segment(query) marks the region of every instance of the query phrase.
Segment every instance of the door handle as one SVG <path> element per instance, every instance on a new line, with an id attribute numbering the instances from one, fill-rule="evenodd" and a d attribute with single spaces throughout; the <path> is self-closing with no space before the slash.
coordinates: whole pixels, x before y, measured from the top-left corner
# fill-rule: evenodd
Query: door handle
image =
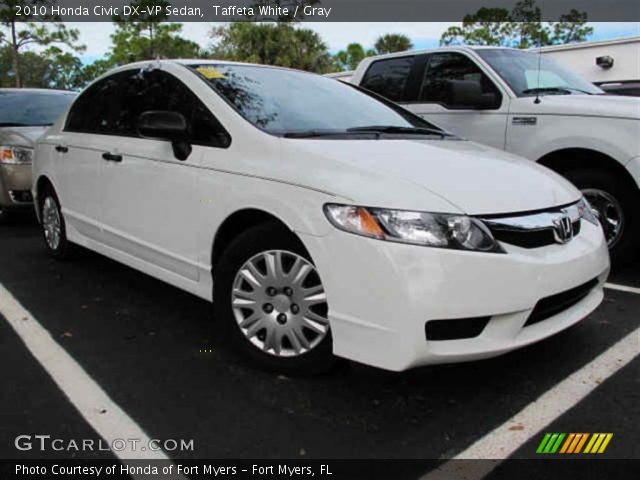
<path id="1" fill-rule="evenodd" d="M 63 153 L 67 153 L 69 149 L 68 148 L 67 146 L 60 145 L 56 145 L 55 150 L 58 152 Z"/>
<path id="2" fill-rule="evenodd" d="M 122 155 L 107 152 L 102 154 L 102 158 L 107 161 L 118 162 L 122 162 Z"/>

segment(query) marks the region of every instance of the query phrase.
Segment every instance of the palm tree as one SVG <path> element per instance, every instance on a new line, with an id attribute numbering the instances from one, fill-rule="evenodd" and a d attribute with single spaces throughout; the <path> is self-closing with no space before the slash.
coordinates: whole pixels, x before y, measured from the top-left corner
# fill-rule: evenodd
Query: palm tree
<path id="1" fill-rule="evenodd" d="M 403 34 L 385 34 L 377 38 L 374 46 L 378 54 L 383 54 L 404 51 L 413 48 L 413 45 L 409 37 Z"/>

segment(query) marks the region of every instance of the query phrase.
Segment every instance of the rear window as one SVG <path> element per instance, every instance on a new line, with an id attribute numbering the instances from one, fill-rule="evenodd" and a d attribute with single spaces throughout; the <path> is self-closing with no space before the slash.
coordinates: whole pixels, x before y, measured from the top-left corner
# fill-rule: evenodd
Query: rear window
<path id="1" fill-rule="evenodd" d="M 393 101 L 398 102 L 408 101 L 406 92 L 408 79 L 414 62 L 415 56 L 407 56 L 374 61 L 367 70 L 360 85 L 365 88 L 381 95 Z"/>

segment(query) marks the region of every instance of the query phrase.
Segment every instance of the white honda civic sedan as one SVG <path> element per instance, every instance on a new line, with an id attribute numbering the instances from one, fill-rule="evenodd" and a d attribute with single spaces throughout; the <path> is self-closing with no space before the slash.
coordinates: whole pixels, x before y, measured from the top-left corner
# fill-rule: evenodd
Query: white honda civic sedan
<path id="1" fill-rule="evenodd" d="M 47 249 L 55 257 L 67 257 L 73 243 L 83 246 L 215 303 L 214 323 L 225 342 L 260 367 L 301 374 L 322 371 L 340 357 L 391 370 L 494 356 L 548 337 L 580 321 L 600 304 L 609 267 L 607 247 L 596 218 L 578 190 L 550 170 L 514 156 L 458 138 L 374 94 L 317 75 L 279 68 L 205 60 L 140 62 L 113 70 L 90 85 L 38 142 L 35 158 L 33 191 Z"/>

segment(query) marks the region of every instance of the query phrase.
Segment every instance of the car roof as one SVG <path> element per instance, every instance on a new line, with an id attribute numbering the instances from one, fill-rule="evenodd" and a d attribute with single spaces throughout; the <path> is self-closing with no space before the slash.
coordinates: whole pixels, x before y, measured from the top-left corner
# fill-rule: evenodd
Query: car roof
<path id="1" fill-rule="evenodd" d="M 140 61 L 119 66 L 112 69 L 104 73 L 100 78 L 103 78 L 109 75 L 135 68 L 146 68 L 156 66 L 160 68 L 164 65 L 180 65 L 184 66 L 201 65 L 213 64 L 220 65 L 225 65 L 248 66 L 261 68 L 285 70 L 302 73 L 313 74 L 312 72 L 291 68 L 284 67 L 273 65 L 268 65 L 252 63 L 213 59 L 182 59 L 161 59 Z"/>

